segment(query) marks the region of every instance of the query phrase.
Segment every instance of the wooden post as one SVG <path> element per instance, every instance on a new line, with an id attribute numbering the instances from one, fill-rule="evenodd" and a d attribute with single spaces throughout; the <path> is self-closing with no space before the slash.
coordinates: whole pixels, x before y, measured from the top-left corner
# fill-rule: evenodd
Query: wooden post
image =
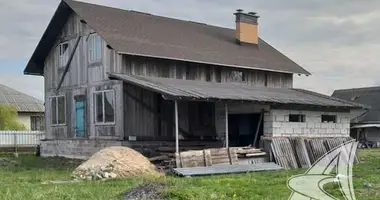
<path id="1" fill-rule="evenodd" d="M 226 137 L 225 135 L 226 144 L 226 148 L 229 148 L 229 135 L 228 131 L 229 133 L 228 128 L 228 105 L 229 104 L 225 103 L 225 127 L 226 131 L 225 129 Z"/>
<path id="2" fill-rule="evenodd" d="M 176 99 L 174 103 L 175 103 L 175 132 L 176 148 L 176 153 L 179 154 L 179 131 L 178 116 L 178 103 Z"/>

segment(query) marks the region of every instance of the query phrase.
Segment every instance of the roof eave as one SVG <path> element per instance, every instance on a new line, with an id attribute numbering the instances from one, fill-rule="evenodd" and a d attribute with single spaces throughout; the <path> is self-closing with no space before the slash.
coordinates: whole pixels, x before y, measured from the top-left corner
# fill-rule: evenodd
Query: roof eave
<path id="1" fill-rule="evenodd" d="M 57 9 L 43 35 L 31 57 L 24 71 L 24 75 L 33 75 L 42 76 L 44 75 L 43 71 L 45 58 L 49 53 L 54 44 L 54 43 L 60 32 L 61 27 L 65 24 L 69 16 L 73 11 L 67 4 L 64 0 L 60 2 L 60 3 Z"/>

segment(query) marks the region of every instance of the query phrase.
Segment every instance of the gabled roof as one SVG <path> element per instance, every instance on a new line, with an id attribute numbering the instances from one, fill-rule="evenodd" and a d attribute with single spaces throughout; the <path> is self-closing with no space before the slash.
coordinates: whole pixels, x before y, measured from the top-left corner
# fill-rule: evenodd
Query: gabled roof
<path id="1" fill-rule="evenodd" d="M 321 94 L 301 89 L 279 88 L 256 87 L 251 85 L 231 84 L 227 84 L 211 82 L 205 82 L 189 80 L 163 78 L 142 76 L 138 76 L 122 74 L 109 74 L 110 78 L 122 80 L 128 83 L 163 95 L 167 99 L 200 100 L 204 100 L 217 101 L 221 100 L 228 101 L 250 101 L 258 103 L 279 104 L 283 104 L 300 105 L 322 107 L 345 108 L 364 108 L 364 106 L 360 104 L 335 98 Z"/>
<path id="2" fill-rule="evenodd" d="M 13 89 L 4 85 L 0 84 L 0 104 L 7 104 L 14 105 L 17 109 L 18 112 L 39 113 L 43 113 L 45 109 L 44 110 L 44 105 L 42 101 Z"/>
<path id="3" fill-rule="evenodd" d="M 335 92 L 331 95 L 334 97 L 346 100 L 352 101 L 357 103 L 364 104 L 370 107 L 369 111 L 363 116 L 360 119 L 360 123 L 372 123 L 376 122 L 380 123 L 380 87 L 367 87 L 365 88 L 356 88 L 339 90 L 333 91 Z"/>
<path id="4" fill-rule="evenodd" d="M 45 33 L 27 66 L 25 70 L 25 74 L 43 74 L 43 62 L 49 51 L 52 47 L 55 39 L 71 12 L 75 12 L 77 14 L 107 42 L 110 46 L 121 54 L 126 54 L 169 59 L 244 68 L 289 73 L 304 74 L 309 75 L 310 73 L 281 53 L 260 38 L 259 45 L 238 45 L 236 42 L 236 35 L 235 30 L 226 28 L 213 26 L 199 23 L 174 19 L 137 12 L 124 10 L 69 0 L 63 0 L 58 8 Z"/>

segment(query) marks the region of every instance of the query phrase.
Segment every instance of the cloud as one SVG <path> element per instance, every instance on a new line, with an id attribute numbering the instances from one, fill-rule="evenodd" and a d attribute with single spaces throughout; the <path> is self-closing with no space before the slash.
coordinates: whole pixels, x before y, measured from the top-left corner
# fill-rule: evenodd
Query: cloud
<path id="1" fill-rule="evenodd" d="M 222 0 L 215 0 L 203 1 L 199 0 L 187 1 L 157 0 L 84 0 L 84 1 L 132 10 L 136 10 L 153 14 L 233 28 L 234 24 L 233 12 L 238 8 L 242 8 L 247 11 L 256 11 L 260 16 L 260 36 L 313 74 L 308 77 L 295 75 L 295 86 L 329 94 L 335 89 L 354 87 L 372 86 L 380 83 L 378 78 L 380 61 L 378 57 L 380 37 L 378 35 L 380 28 L 377 24 L 380 19 L 380 1 L 374 0 L 359 1 L 355 0 L 333 0 L 329 1 L 313 0 L 293 0 L 289 1 L 279 0 L 242 0 L 238 1 Z M 42 0 L 36 1 L 18 0 L 16 1 L 2 1 L 0 8 L 0 23 L 4 28 L 0 29 L 0 65 L 3 58 L 29 58 L 48 24 L 59 2 L 58 0 Z M 31 91 L 41 90 L 42 83 L 37 83 Z M 18 81 L 8 81 L 17 87 L 23 89 Z M 25 78 L 26 84 L 35 80 Z M 21 75 L 13 78 L 24 81 Z"/>

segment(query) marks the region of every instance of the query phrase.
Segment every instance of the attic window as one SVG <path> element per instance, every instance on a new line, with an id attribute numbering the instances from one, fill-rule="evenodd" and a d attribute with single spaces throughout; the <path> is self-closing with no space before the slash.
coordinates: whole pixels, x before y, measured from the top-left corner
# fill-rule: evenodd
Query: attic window
<path id="1" fill-rule="evenodd" d="M 241 71 L 231 71 L 230 76 L 230 80 L 233 82 L 244 82 L 245 80 L 245 74 Z"/>
<path id="2" fill-rule="evenodd" d="M 89 58 L 89 62 L 92 63 L 96 62 L 101 61 L 102 57 L 102 42 L 101 37 L 97 34 L 94 34 L 90 35 L 88 42 Z"/>
<path id="3" fill-rule="evenodd" d="M 60 44 L 59 45 L 59 59 L 60 65 L 58 66 L 62 67 L 66 65 L 68 60 L 68 48 L 69 44 L 68 42 L 64 42 Z"/>

